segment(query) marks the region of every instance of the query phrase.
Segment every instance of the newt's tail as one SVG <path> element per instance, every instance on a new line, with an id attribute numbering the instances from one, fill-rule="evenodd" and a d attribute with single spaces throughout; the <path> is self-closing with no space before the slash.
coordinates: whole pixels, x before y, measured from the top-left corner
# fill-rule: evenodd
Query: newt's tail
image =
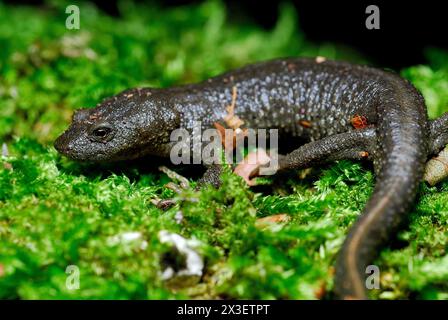
<path id="1" fill-rule="evenodd" d="M 413 86 L 397 77 L 392 79 L 379 99 L 377 109 L 378 117 L 376 127 L 378 140 L 376 150 L 374 150 L 374 164 L 376 175 L 376 183 L 373 193 L 362 214 L 350 231 L 338 257 L 336 265 L 335 291 L 337 298 L 346 299 L 367 299 L 366 279 L 370 274 L 367 267 L 372 264 L 380 249 L 395 233 L 406 219 L 407 215 L 414 201 L 418 187 L 423 175 L 425 161 L 428 153 L 428 124 L 425 105 L 422 97 Z"/>

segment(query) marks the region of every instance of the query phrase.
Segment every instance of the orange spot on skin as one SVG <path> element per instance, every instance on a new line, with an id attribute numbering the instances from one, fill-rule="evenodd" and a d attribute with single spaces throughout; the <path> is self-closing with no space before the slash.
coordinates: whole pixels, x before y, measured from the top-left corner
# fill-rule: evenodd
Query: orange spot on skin
<path id="1" fill-rule="evenodd" d="M 304 120 L 300 120 L 299 123 L 302 127 L 307 128 L 311 128 L 312 124 L 310 121 Z"/>
<path id="2" fill-rule="evenodd" d="M 365 151 L 362 151 L 359 153 L 361 157 L 366 158 L 369 156 L 369 153 Z"/>
<path id="3" fill-rule="evenodd" d="M 291 72 L 295 70 L 296 69 L 296 65 L 293 63 L 288 63 L 287 66 L 289 72 Z"/>
<path id="4" fill-rule="evenodd" d="M 367 118 L 364 116 L 359 115 L 355 115 L 351 120 L 351 123 L 355 129 L 362 129 L 367 127 L 368 125 Z"/>

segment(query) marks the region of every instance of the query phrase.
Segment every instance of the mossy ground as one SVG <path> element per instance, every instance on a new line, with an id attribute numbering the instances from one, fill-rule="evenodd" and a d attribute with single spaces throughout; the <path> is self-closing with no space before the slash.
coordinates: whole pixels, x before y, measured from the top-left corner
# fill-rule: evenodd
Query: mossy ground
<path id="1" fill-rule="evenodd" d="M 2 156 L 0 164 L 0 298 L 14 299 L 55 298 L 117 298 L 121 299 L 194 298 L 273 298 L 300 299 L 331 298 L 333 264 L 349 226 L 358 216 L 372 189 L 374 179 L 369 167 L 358 163 L 344 162 L 314 170 L 304 178 L 299 173 L 291 173 L 287 180 L 275 181 L 261 189 L 248 189 L 239 177 L 224 173 L 224 186 L 219 190 L 210 189 L 185 195 L 187 200 L 166 212 L 158 209 L 149 201 L 155 197 L 168 198 L 174 194 L 163 186 L 168 180 L 151 161 L 95 167 L 71 162 L 59 156 L 52 146 L 53 139 L 68 126 L 73 109 L 97 104 L 101 99 L 133 86 L 166 86 L 200 80 L 246 63 L 281 56 L 323 56 L 357 62 L 369 62 L 351 50 L 330 44 L 311 44 L 299 30 L 297 18 L 289 5 L 283 5 L 276 28 L 265 31 L 250 23 L 235 20 L 220 2 L 211 1 L 191 6 L 161 9 L 156 5 L 142 7 L 124 1 L 119 5 L 123 18 L 108 17 L 90 4 L 81 5 L 81 30 L 65 29 L 65 5 L 52 1 L 40 9 L 0 5 L 0 141 L 8 146 L 10 156 Z M 381 289 L 372 292 L 373 298 L 404 299 L 448 299 L 448 181 L 431 188 L 422 184 L 417 205 L 410 215 L 410 225 L 399 234 L 391 247 L 383 249 L 376 263 L 381 269 Z M 167 248 L 157 238 L 160 230 L 167 230 L 202 241 L 201 253 L 205 256 L 205 274 L 199 283 L 187 285 L 169 285 L 159 278 Z M 432 117 L 448 110 L 448 55 L 442 51 L 428 50 L 430 64 L 401 70 L 424 94 Z M 278 213 L 288 213 L 292 218 L 288 223 L 263 229 L 254 226 L 257 218 Z M 65 269 L 70 264 L 80 268 L 80 290 L 67 290 Z M 139 232 L 142 237 L 134 242 L 122 243 L 110 240 L 125 232 Z M 181 209 L 184 219 L 179 225 L 174 216 Z M 188 176 L 190 168 L 181 168 L 180 172 Z"/>

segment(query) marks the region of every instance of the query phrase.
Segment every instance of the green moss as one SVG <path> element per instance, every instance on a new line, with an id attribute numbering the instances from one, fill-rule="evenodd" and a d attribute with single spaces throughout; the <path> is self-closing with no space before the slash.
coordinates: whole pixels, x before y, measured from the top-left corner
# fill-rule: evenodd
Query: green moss
<path id="1" fill-rule="evenodd" d="M 358 62 L 366 61 L 351 50 L 328 44 L 316 45 L 308 42 L 298 28 L 297 18 L 289 5 L 281 6 L 279 21 L 274 30 L 263 30 L 253 24 L 229 22 L 231 15 L 220 2 L 210 1 L 202 4 L 176 8 L 162 9 L 156 6 L 144 7 L 127 2 L 120 3 L 123 19 L 108 17 L 89 4 L 81 5 L 81 29 L 73 32 L 65 29 L 65 5 L 51 1 L 43 10 L 0 5 L 0 141 L 7 144 L 10 155 L 0 158 L 0 298 L 69 298 L 187 298 L 191 297 L 224 298 L 331 298 L 332 277 L 334 261 L 349 226 L 357 217 L 372 191 L 373 175 L 368 168 L 356 163 L 342 162 L 314 171 L 304 178 L 293 172 L 285 181 L 267 180 L 263 191 L 247 188 L 239 177 L 225 172 L 223 188 L 183 193 L 181 203 L 168 211 L 161 211 L 151 203 L 151 199 L 172 197 L 173 193 L 163 186 L 170 180 L 153 165 L 143 163 L 119 164 L 91 167 L 62 159 L 51 146 L 53 140 L 69 124 L 72 110 L 85 106 L 93 106 L 101 99 L 132 86 L 166 86 L 200 80 L 231 68 L 255 61 L 281 56 L 324 56 Z M 373 293 L 373 297 L 392 298 L 447 298 L 448 182 L 435 187 L 421 186 L 419 203 L 410 215 L 410 226 L 398 235 L 398 244 L 384 250 L 377 262 L 382 272 L 381 291 Z M 202 241 L 201 253 L 205 260 L 205 274 L 198 284 L 172 286 L 160 278 L 169 248 L 159 242 L 159 230 L 167 230 Z M 446 53 L 434 49 L 427 52 L 431 65 L 411 67 L 401 72 L 423 91 L 432 117 L 448 110 Z M 255 227 L 256 218 L 285 212 L 292 218 L 288 223 L 261 229 Z M 69 264 L 80 268 L 80 290 L 67 290 L 65 270 Z M 113 239 L 128 232 L 139 232 L 138 240 L 124 243 Z M 179 210 L 184 215 L 181 223 L 175 222 Z M 188 168 L 180 173 L 188 175 Z"/>
<path id="2" fill-rule="evenodd" d="M 427 55 L 431 63 L 430 65 L 420 65 L 403 70 L 402 75 L 412 81 L 413 84 L 421 91 L 425 98 L 428 108 L 430 118 L 434 118 L 446 112 L 448 108 L 448 53 L 432 48 L 427 50 Z"/>

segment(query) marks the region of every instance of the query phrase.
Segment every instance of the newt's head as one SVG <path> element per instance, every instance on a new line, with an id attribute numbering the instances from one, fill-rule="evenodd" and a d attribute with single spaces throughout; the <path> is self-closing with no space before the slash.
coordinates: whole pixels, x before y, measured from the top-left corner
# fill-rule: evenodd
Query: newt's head
<path id="1" fill-rule="evenodd" d="M 153 95 L 154 89 L 132 89 L 123 92 L 104 101 L 95 108 L 77 110 L 74 115 L 70 127 L 55 141 L 54 146 L 60 153 L 74 160 L 87 161 L 109 161 L 133 159 L 148 154 L 163 156 L 168 151 L 171 131 L 179 126 L 179 116 L 177 112 L 168 106 L 165 102 Z"/>

